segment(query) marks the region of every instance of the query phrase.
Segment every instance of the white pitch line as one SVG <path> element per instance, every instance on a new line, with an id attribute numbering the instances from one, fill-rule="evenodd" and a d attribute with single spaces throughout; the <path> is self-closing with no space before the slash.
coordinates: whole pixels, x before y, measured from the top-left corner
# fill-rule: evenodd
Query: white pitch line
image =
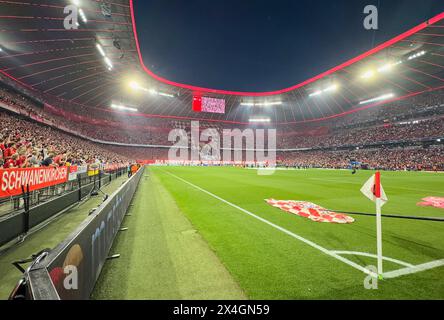
<path id="1" fill-rule="evenodd" d="M 364 256 L 374 258 L 376 259 L 378 255 L 374 254 L 362 252 L 348 251 L 342 251 L 334 250 L 336 251 L 331 251 L 333 252 L 340 255 L 349 255 Z M 409 263 L 403 261 L 388 257 L 383 257 L 383 260 L 392 262 L 397 264 L 400 265 L 411 268 L 411 267 L 415 267 L 415 266 Z"/>
<path id="2" fill-rule="evenodd" d="M 401 269 L 388 272 L 383 274 L 384 278 L 388 279 L 390 278 L 394 278 L 419 272 L 425 271 L 431 269 L 442 266 L 444 266 L 444 259 L 440 259 L 442 260 L 437 260 L 430 262 L 414 266 Z"/>
<path id="3" fill-rule="evenodd" d="M 204 193 L 242 212 L 272 227 L 312 247 L 348 265 L 373 277 L 378 277 L 375 273 L 363 267 L 358 264 L 339 255 L 309 240 L 275 224 L 261 217 L 254 214 L 249 211 L 238 206 L 210 192 L 167 171 L 163 171 L 166 173 Z"/>

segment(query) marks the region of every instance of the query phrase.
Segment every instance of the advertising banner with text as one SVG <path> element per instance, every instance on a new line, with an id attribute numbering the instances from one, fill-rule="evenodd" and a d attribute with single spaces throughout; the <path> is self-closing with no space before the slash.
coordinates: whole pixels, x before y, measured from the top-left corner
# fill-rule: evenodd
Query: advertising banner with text
<path id="1" fill-rule="evenodd" d="M 66 182 L 68 177 L 68 167 L 42 167 L 38 168 L 24 168 L 0 169 L 0 198 L 18 195 L 22 193 L 22 186 L 29 186 L 30 191 L 32 191 L 52 186 Z"/>

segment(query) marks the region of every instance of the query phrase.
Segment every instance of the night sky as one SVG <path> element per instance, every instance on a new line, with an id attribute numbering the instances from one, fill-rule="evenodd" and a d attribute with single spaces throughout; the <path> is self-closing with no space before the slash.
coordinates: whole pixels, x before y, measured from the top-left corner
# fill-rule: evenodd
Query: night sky
<path id="1" fill-rule="evenodd" d="M 155 73 L 172 81 L 216 89 L 243 91 L 269 91 L 285 88 L 312 77 L 349 59 L 423 22 L 444 10 L 444 0 L 296 0 L 290 1 L 282 0 L 134 0 L 138 33 L 145 64 Z M 369 4 L 379 5 L 379 31 L 366 31 L 363 26 L 363 8 Z"/>

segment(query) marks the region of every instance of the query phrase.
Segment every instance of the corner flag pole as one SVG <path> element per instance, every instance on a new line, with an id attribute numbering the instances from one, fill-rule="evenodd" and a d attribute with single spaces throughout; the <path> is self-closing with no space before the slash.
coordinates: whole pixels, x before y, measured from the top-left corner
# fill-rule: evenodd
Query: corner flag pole
<path id="1" fill-rule="evenodd" d="M 378 276 L 382 278 L 383 272 L 383 265 L 382 242 L 382 229 L 381 206 L 382 208 L 381 201 L 381 187 L 380 172 L 378 171 L 375 175 L 375 180 L 374 194 L 376 199 L 375 204 L 376 202 L 376 218 L 377 240 L 377 264 Z"/>

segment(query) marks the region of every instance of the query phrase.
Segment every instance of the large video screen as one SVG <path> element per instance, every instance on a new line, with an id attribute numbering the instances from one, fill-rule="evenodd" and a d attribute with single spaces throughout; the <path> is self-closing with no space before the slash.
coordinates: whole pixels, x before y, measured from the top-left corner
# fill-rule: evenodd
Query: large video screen
<path id="1" fill-rule="evenodd" d="M 225 112 L 225 100 L 216 98 L 198 96 L 194 96 L 193 99 L 193 111 L 198 112 L 215 113 L 220 114 L 224 114 Z"/>

